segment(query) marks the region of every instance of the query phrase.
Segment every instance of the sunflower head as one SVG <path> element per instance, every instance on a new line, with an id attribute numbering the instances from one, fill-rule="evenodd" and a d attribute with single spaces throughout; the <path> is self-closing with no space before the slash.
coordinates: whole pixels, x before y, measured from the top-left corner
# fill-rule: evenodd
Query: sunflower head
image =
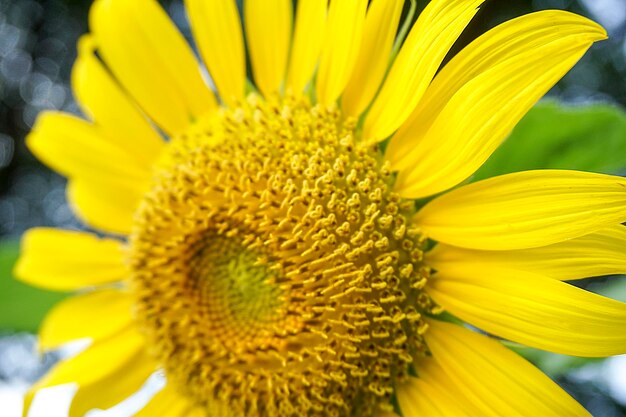
<path id="1" fill-rule="evenodd" d="M 626 242 L 626 182 L 618 177 L 569 171 L 534 171 L 512 174 L 454 188 L 468 179 L 500 144 L 525 112 L 606 32 L 585 18 L 558 11 L 537 12 L 502 24 L 477 39 L 439 68 L 452 46 L 482 4 L 482 0 L 432 0 L 413 23 L 417 2 L 407 4 L 404 23 L 402 0 L 300 0 L 294 15 L 292 0 L 244 0 L 242 25 L 236 1 L 185 0 L 195 41 L 217 91 L 208 88 L 194 53 L 155 0 L 97 0 L 91 11 L 90 32 L 81 42 L 72 85 L 89 121 L 63 114 L 43 115 L 27 141 L 37 155 L 69 178 L 68 194 L 80 217 L 106 236 L 41 228 L 27 233 L 17 275 L 32 284 L 81 292 L 52 311 L 42 328 L 41 347 L 50 350 L 74 339 L 91 338 L 91 347 L 55 368 L 27 395 L 26 411 L 37 388 L 76 381 L 79 386 L 69 417 L 80 417 L 93 408 L 109 408 L 131 394 L 156 370 L 163 371 L 167 384 L 136 416 L 251 417 L 588 416 L 587 412 L 532 366 L 491 338 L 447 321 L 451 316 L 504 339 L 564 354 L 598 356 L 623 353 L 626 342 L 626 307 L 559 281 L 626 271 L 623 247 Z M 247 81 L 247 62 L 251 63 L 252 84 Z"/>
<path id="2" fill-rule="evenodd" d="M 392 191 L 393 177 L 378 148 L 357 143 L 354 119 L 343 119 L 337 109 L 310 105 L 307 100 L 293 98 L 262 100 L 252 95 L 236 109 L 224 110 L 197 129 L 173 139 L 153 187 L 142 202 L 131 241 L 132 276 L 138 299 L 138 315 L 169 375 L 178 380 L 199 402 L 225 401 L 242 415 L 370 415 L 382 404 L 389 404 L 397 383 L 406 378 L 414 357 L 427 354 L 422 334 L 427 327 L 422 317 L 433 305 L 423 290 L 430 272 L 422 261 L 425 240 L 411 220 L 415 205 Z"/>

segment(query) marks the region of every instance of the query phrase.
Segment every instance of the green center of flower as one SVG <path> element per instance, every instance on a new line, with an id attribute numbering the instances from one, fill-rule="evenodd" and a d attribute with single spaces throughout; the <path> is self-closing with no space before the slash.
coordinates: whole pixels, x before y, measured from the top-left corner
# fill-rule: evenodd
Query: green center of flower
<path id="1" fill-rule="evenodd" d="M 226 345 L 237 339 L 237 344 L 243 340 L 260 336 L 277 321 L 283 301 L 282 290 L 275 284 L 276 272 L 270 270 L 258 260 L 263 256 L 258 252 L 250 250 L 234 239 L 215 234 L 207 236 L 204 242 L 190 261 L 189 282 L 196 286 L 192 292 L 197 298 L 197 305 L 205 309 L 207 321 L 213 326 L 213 336 L 221 339 Z"/>
<path id="2" fill-rule="evenodd" d="M 227 416 L 371 416 L 380 409 L 391 409 L 395 385 L 407 375 L 414 358 L 425 354 L 423 315 L 433 304 L 422 290 L 430 273 L 422 263 L 424 239 L 410 221 L 415 207 L 390 191 L 393 179 L 377 148 L 360 146 L 352 120 L 343 120 L 337 111 L 290 99 L 264 102 L 252 95 L 240 108 L 223 112 L 194 126 L 193 130 L 173 140 L 152 188 L 141 205 L 131 243 L 131 262 L 137 299 L 137 314 L 169 378 L 212 413 Z"/>

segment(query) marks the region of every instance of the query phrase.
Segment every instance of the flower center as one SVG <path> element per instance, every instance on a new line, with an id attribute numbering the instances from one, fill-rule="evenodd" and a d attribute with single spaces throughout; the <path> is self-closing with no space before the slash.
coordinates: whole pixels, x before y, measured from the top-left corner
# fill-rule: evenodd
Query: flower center
<path id="1" fill-rule="evenodd" d="M 224 111 L 195 125 L 190 131 L 171 141 L 152 188 L 141 204 L 131 242 L 131 262 L 137 299 L 137 314 L 168 377 L 208 410 L 228 416 L 371 416 L 379 409 L 390 409 L 395 384 L 406 376 L 414 359 L 425 354 L 423 314 L 433 305 L 422 289 L 430 272 L 421 262 L 425 240 L 411 223 L 414 205 L 391 192 L 393 178 L 378 149 L 359 145 L 353 120 L 343 120 L 338 112 L 292 99 L 262 101 L 253 95 L 237 109 Z"/>
<path id="2" fill-rule="evenodd" d="M 190 261 L 188 280 L 194 287 L 191 293 L 196 297 L 196 305 L 204 310 L 205 321 L 213 327 L 210 332 L 212 337 L 219 338 L 224 345 L 239 344 L 244 340 L 257 339 L 262 338 L 267 331 L 280 322 L 280 308 L 283 303 L 282 289 L 275 284 L 276 272 L 270 270 L 264 265 L 257 263 L 262 254 L 246 248 L 240 241 L 209 232 Z"/>

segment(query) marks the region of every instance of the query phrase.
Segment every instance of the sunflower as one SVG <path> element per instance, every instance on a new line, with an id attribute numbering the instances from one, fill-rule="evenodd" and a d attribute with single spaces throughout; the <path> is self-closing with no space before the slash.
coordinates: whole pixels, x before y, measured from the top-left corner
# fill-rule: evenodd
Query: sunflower
<path id="1" fill-rule="evenodd" d="M 235 1 L 186 0 L 186 7 L 197 47 L 219 96 L 212 91 L 191 48 L 155 0 L 97 0 L 90 11 L 90 32 L 81 39 L 71 82 L 85 118 L 53 112 L 42 115 L 26 142 L 41 160 L 67 177 L 69 201 L 93 233 L 39 228 L 26 233 L 16 272 L 23 281 L 50 289 L 78 292 L 51 311 L 40 328 L 40 348 L 47 351 L 77 339 L 91 339 L 90 347 L 54 367 L 26 396 L 25 411 L 37 390 L 59 384 L 78 384 L 69 416 L 82 416 L 92 408 L 108 409 L 138 390 L 151 374 L 162 371 L 167 383 L 137 415 L 234 417 L 339 416 L 378 417 L 403 416 L 590 416 L 587 412 L 541 372 L 502 344 L 503 340 L 567 355 L 602 357 L 626 352 L 626 305 L 569 285 L 562 281 L 626 272 L 626 181 L 621 177 L 565 170 L 526 171 L 466 184 L 534 103 L 569 70 L 606 31 L 585 18 L 562 11 L 540 11 L 505 22 L 472 42 L 440 69 L 444 57 L 481 6 L 482 0 L 432 0 L 414 22 L 415 3 L 391 0 L 300 0 L 294 13 L 291 0 L 245 0 L 242 25 Z M 255 82 L 247 81 L 247 61 Z"/>

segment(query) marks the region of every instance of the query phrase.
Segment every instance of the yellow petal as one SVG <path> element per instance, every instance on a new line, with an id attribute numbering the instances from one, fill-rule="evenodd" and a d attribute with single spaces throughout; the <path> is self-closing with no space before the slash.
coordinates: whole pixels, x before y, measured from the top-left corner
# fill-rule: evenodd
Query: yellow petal
<path id="1" fill-rule="evenodd" d="M 428 383 L 426 379 L 409 377 L 409 380 L 400 386 L 397 391 L 397 396 L 403 417 L 470 417 L 459 404 L 459 399 L 451 396 L 450 394 L 436 386 Z"/>
<path id="2" fill-rule="evenodd" d="M 116 182 L 115 178 L 105 177 L 98 181 L 85 181 L 78 179 L 70 180 L 67 186 L 67 197 L 70 204 L 77 216 L 86 223 L 97 229 L 117 234 L 130 235 L 133 225 L 133 218 L 143 194 L 130 189 L 123 184 Z"/>
<path id="3" fill-rule="evenodd" d="M 71 178 L 98 179 L 105 177 L 113 178 L 133 189 L 142 190 L 151 175 L 148 167 L 139 163 L 137 159 L 113 139 L 96 126 L 74 116 L 67 114 L 55 112 L 46 112 L 38 118 L 37 122 L 26 140 L 29 148 L 40 160 L 62 174 Z"/>
<path id="4" fill-rule="evenodd" d="M 130 232 L 133 214 L 139 202 L 149 187 L 151 176 L 151 167 L 141 162 L 97 126 L 70 115 L 59 113 L 47 113 L 39 117 L 33 130 L 27 138 L 27 144 L 33 153 L 46 164 L 70 178 L 68 193 L 80 216 L 89 224 L 104 231 L 126 234 Z"/>
<path id="5" fill-rule="evenodd" d="M 473 17 L 484 0 L 433 0 L 426 7 L 417 20 L 406 39 L 365 121 L 363 138 L 368 142 L 379 142 L 390 135 L 406 120 L 422 97 L 445 56 L 458 37 Z"/>
<path id="6" fill-rule="evenodd" d="M 215 417 L 226 417 L 230 415 L 226 413 L 225 413 L 221 415 L 219 414 L 210 414 L 206 411 L 204 406 L 192 406 L 185 412 L 187 413 L 180 416 L 183 417 L 208 417 L 206 416 Z"/>
<path id="7" fill-rule="evenodd" d="M 234 0 L 184 0 L 195 39 L 213 80 L 223 101 L 229 105 L 235 105 L 245 96 L 246 76 L 246 66 L 243 36 L 238 9 Z"/>
<path id="8" fill-rule="evenodd" d="M 145 166 L 150 166 L 159 155 L 164 146 L 164 142 L 137 107 L 96 57 L 93 37 L 86 35 L 80 39 L 78 49 L 78 57 L 74 65 L 72 73 L 72 85 L 74 93 L 81 107 L 90 117 L 100 129 L 106 132 L 107 140 L 131 154 L 134 159 Z"/>
<path id="9" fill-rule="evenodd" d="M 192 402 L 186 397 L 179 393 L 177 389 L 170 382 L 150 400 L 144 408 L 134 415 L 134 417 L 152 417 L 156 416 L 163 417 L 187 417 L 189 410 L 194 409 Z M 219 414 L 217 417 L 221 417 Z"/>
<path id="10" fill-rule="evenodd" d="M 265 96 L 279 92 L 285 73 L 289 51 L 292 26 L 292 0 L 246 0 L 244 3 L 246 34 L 255 83 Z"/>
<path id="11" fill-rule="evenodd" d="M 460 248 L 444 244 L 439 244 L 431 251 L 426 254 L 426 263 L 436 269 L 443 268 L 446 264 L 465 263 L 478 263 L 537 273 L 561 280 L 570 280 L 591 277 L 626 273 L 626 227 L 620 225 L 605 229 L 577 238 L 546 246 L 536 248 L 504 251 L 485 251 Z"/>
<path id="12" fill-rule="evenodd" d="M 147 353 L 139 354 L 134 360 L 128 362 L 107 377 L 95 383 L 81 385 L 73 398 L 69 412 L 68 417 L 84 417 L 88 411 L 96 408 L 101 410 L 108 409 L 117 405 L 141 389 L 151 375 L 156 369 L 157 365 L 154 361 Z"/>
<path id="13" fill-rule="evenodd" d="M 132 312 L 133 299 L 128 293 L 113 289 L 105 289 L 73 297 L 58 303 L 47 315 L 43 321 L 39 333 L 39 346 L 43 351 L 54 349 L 74 340 L 90 338 L 94 341 L 98 342 L 120 331 L 133 323 Z"/>
<path id="14" fill-rule="evenodd" d="M 126 279 L 128 272 L 123 262 L 122 242 L 110 239 L 100 238 L 88 233 L 67 231 L 57 229 L 35 228 L 28 231 L 22 236 L 21 255 L 15 267 L 15 275 L 21 280 L 32 285 L 54 290 L 72 290 L 112 283 Z"/>
<path id="15" fill-rule="evenodd" d="M 404 2 L 403 0 L 378 0 L 372 2 L 367 13 L 362 42 L 353 72 L 342 96 L 342 109 L 344 114 L 350 116 L 359 116 L 370 103 L 379 88 L 387 69 Z"/>
<path id="16" fill-rule="evenodd" d="M 575 171 L 557 170 L 540 170 L 515 173 L 488 179 L 461 187 L 435 199 L 422 208 L 416 215 L 414 219 L 429 237 L 442 242 L 457 246 L 475 249 L 498 250 L 523 249 L 548 245 L 583 236 L 626 221 L 626 179 L 621 177 Z"/>
<path id="17" fill-rule="evenodd" d="M 296 20 L 286 85 L 288 89 L 296 93 L 302 92 L 311 78 L 316 67 L 323 41 L 327 14 L 327 6 L 328 0 L 300 0 L 297 7 Z"/>
<path id="18" fill-rule="evenodd" d="M 93 5 L 90 14 L 90 24 L 99 52 L 103 57 L 107 65 L 142 108 L 158 125 L 170 135 L 185 130 L 190 123 L 216 107 L 215 98 L 202 77 L 198 63 L 189 46 L 156 0 L 98 0 Z M 92 88 L 101 88 L 95 84 Z"/>
<path id="19" fill-rule="evenodd" d="M 432 356 L 416 358 L 414 364 L 419 380 L 431 387 L 430 389 L 443 395 L 453 402 L 469 416 L 497 417 L 501 417 L 501 415 L 489 412 L 490 410 L 482 410 L 474 404 L 474 403 L 462 389 L 450 378 L 446 372 Z"/>
<path id="20" fill-rule="evenodd" d="M 367 0 L 333 0 L 330 4 L 327 27 L 321 53 L 316 83 L 317 101 L 323 105 L 328 106 L 335 102 L 346 86 L 355 66 L 361 42 L 367 5 Z"/>
<path id="21" fill-rule="evenodd" d="M 539 416 L 544 417 L 591 417 L 588 412 L 539 370 L 522 358 L 504 347 L 498 342 L 453 324 L 430 320 L 430 327 L 426 335 L 427 342 L 434 358 L 465 395 L 482 412 L 476 415 L 498 417 L 502 416 L 513 417 Z"/>
<path id="22" fill-rule="evenodd" d="M 61 384 L 74 383 L 78 385 L 78 390 L 71 406 L 70 417 L 77 417 L 82 416 L 91 408 L 109 408 L 138 390 L 148 377 L 155 369 L 156 365 L 146 353 L 143 337 L 133 328 L 129 328 L 112 337 L 90 347 L 76 356 L 65 360 L 56 365 L 38 382 L 31 389 L 27 394 L 24 401 L 24 416 L 26 416 L 35 393 L 41 389 Z"/>
<path id="23" fill-rule="evenodd" d="M 524 114 L 572 67 L 595 41 L 606 38 L 606 34 L 601 27 L 585 18 L 563 11 L 545 11 L 532 14 L 504 23 L 473 42 L 452 60 L 437 76 L 412 115 L 391 140 L 385 157 L 392 162 L 392 169 L 401 171 L 394 187 L 404 197 L 419 198 L 438 193 L 454 186 L 466 179 L 481 166 L 511 131 Z"/>
<path id="24" fill-rule="evenodd" d="M 594 294 L 554 279 L 533 273 L 508 269 L 476 263 L 445 264 L 428 283 L 428 291 L 435 301 L 448 311 L 463 320 L 498 336 L 533 347 L 568 355 L 591 357 L 602 357 L 626 353 L 626 304 Z"/>

